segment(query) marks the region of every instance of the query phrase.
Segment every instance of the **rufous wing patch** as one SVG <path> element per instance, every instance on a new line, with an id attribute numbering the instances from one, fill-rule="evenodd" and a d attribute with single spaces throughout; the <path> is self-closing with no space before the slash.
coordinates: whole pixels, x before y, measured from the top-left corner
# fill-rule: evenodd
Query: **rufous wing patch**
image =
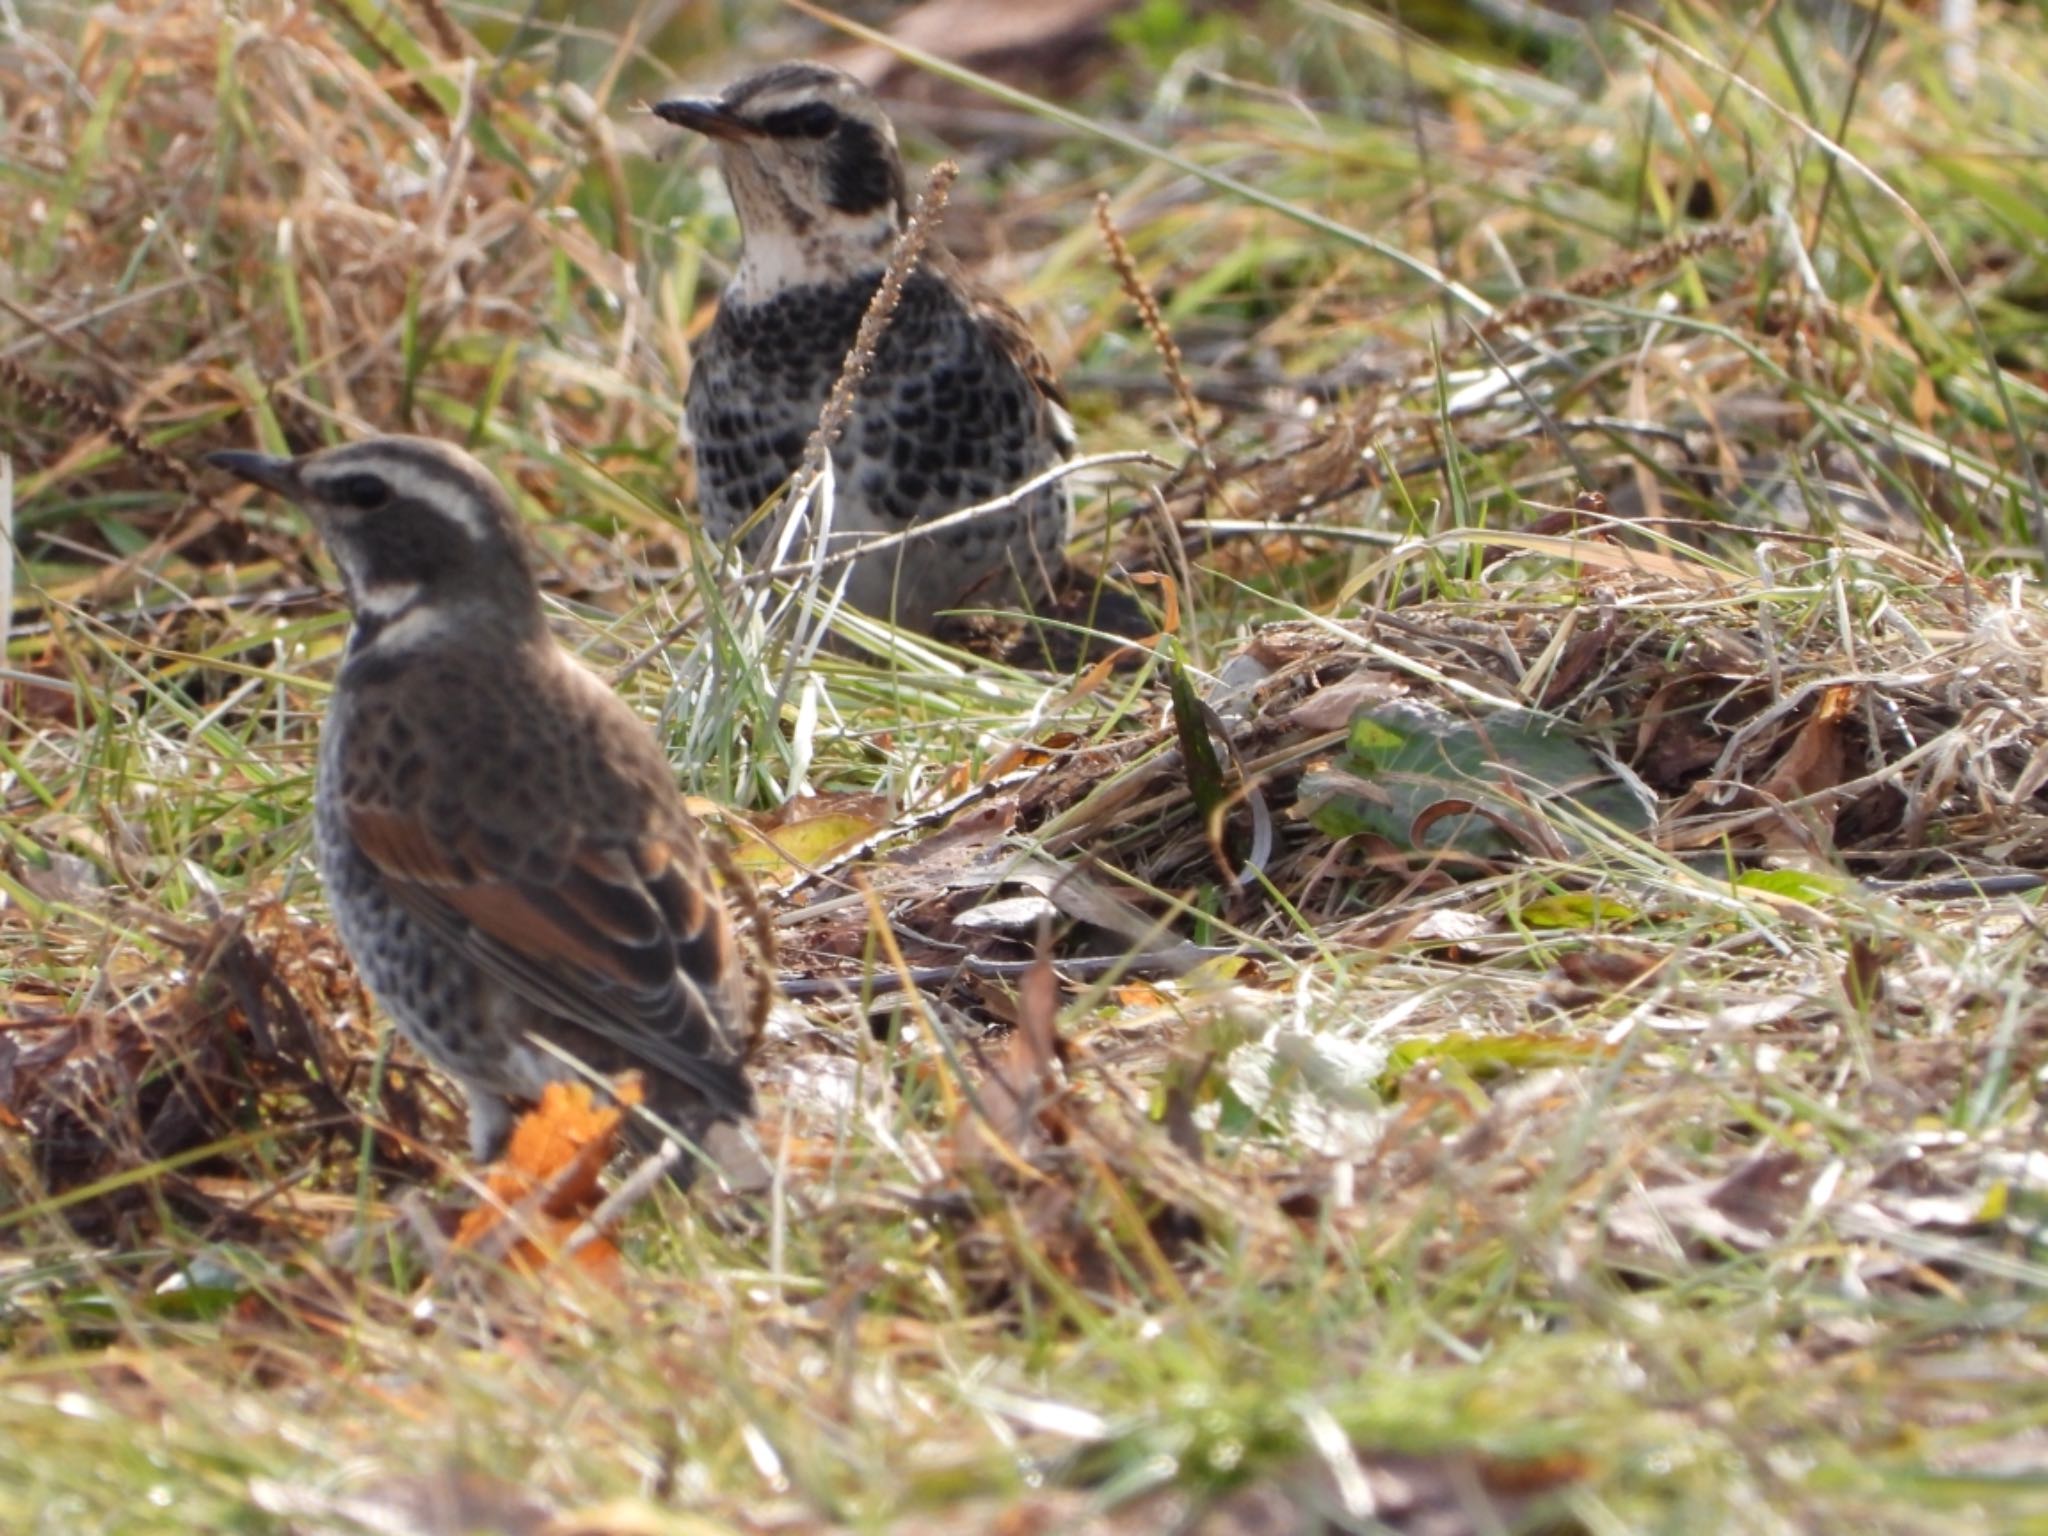
<path id="1" fill-rule="evenodd" d="M 361 853 L 390 878 L 433 887 L 463 885 L 475 878 L 472 870 L 455 856 L 435 846 L 418 818 L 382 808 L 352 805 L 346 809 L 349 834 Z"/>
<path id="2" fill-rule="evenodd" d="M 520 955 L 550 966 L 564 965 L 591 976 L 631 983 L 621 972 L 615 948 L 559 899 L 554 888 L 492 883 L 442 889 L 434 894 L 488 938 Z"/>

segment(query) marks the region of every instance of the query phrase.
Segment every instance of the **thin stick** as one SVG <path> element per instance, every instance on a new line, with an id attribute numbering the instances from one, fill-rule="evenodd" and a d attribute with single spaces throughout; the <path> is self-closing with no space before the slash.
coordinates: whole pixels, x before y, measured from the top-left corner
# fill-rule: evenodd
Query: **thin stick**
<path id="1" fill-rule="evenodd" d="M 956 161 L 946 160 L 934 166 L 917 203 L 892 248 L 885 272 L 873 295 L 807 447 L 789 499 L 794 502 L 822 472 L 825 458 L 843 432 L 855 408 L 859 386 L 872 368 L 881 339 L 900 302 L 905 285 L 944 213 L 950 187 L 960 171 Z"/>
<path id="2" fill-rule="evenodd" d="M 860 385 L 872 368 L 878 347 L 902 297 L 903 291 L 943 213 L 949 189 L 960 167 L 950 159 L 933 166 L 918 201 L 893 245 L 884 273 L 867 308 L 782 503 L 774 515 L 779 556 L 802 518 L 807 524 L 804 530 L 814 594 L 823 563 L 831 521 L 831 452 L 855 410 Z M 777 683 L 774 710 L 779 716 L 798 671 L 812 659 L 844 598 L 845 579 L 821 615 L 809 644 L 803 643 L 807 631 L 800 623 Z"/>
<path id="3" fill-rule="evenodd" d="M 198 497 L 198 482 L 194 471 L 184 461 L 150 443 L 107 407 L 67 386 L 44 380 L 14 359 L 0 355 L 0 384 L 30 403 L 64 416 L 76 429 L 106 435 L 133 458 L 189 496 Z"/>
<path id="4" fill-rule="evenodd" d="M 1126 294 L 1130 298 L 1150 336 L 1177 401 L 1184 423 L 1205 468 L 1213 475 L 1214 470 L 1196 396 L 1185 374 L 1183 356 L 1166 324 L 1153 293 L 1138 270 L 1134 259 L 1112 217 L 1108 193 L 1098 193 L 1095 205 L 1095 219 Z"/>

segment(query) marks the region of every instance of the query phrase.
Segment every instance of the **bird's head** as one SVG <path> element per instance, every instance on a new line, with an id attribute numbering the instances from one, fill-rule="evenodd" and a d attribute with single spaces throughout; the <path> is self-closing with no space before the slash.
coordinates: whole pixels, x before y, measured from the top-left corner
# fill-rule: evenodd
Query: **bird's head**
<path id="1" fill-rule="evenodd" d="M 409 619 L 409 631 L 457 624 L 494 632 L 538 630 L 542 624 L 538 592 L 512 505 L 499 483 L 475 458 L 450 445 L 421 437 L 379 437 L 287 458 L 237 450 L 208 455 L 210 464 L 291 500 L 307 512 L 341 571 L 362 639 Z"/>
<path id="2" fill-rule="evenodd" d="M 740 222 L 744 246 L 738 280 L 748 298 L 765 298 L 787 287 L 838 281 L 880 269 L 904 219 L 907 192 L 894 129 L 870 92 L 853 77 L 827 66 L 798 62 L 779 65 L 739 80 L 715 98 L 685 98 L 660 103 L 653 108 L 657 116 L 709 138 L 715 144 Z"/>

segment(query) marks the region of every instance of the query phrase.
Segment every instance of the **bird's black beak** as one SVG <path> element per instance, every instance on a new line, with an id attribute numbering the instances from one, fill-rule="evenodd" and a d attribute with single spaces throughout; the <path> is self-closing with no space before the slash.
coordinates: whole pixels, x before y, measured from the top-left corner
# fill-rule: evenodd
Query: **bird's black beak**
<path id="1" fill-rule="evenodd" d="M 717 101 L 710 99 L 683 98 L 654 104 L 653 113 L 666 121 L 720 142 L 731 142 L 758 137 L 758 131 L 753 125 Z"/>
<path id="2" fill-rule="evenodd" d="M 288 457 L 281 457 L 246 451 L 220 451 L 205 456 L 208 464 L 264 488 L 290 498 L 297 498 L 300 486 L 297 461 Z"/>

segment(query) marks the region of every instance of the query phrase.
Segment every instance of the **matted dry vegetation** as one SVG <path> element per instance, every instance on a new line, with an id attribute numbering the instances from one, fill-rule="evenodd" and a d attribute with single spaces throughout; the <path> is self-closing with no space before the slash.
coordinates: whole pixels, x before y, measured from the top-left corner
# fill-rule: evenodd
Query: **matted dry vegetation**
<path id="1" fill-rule="evenodd" d="M 1058 50 L 974 38 L 988 7 L 937 0 L 893 20 L 1003 71 L 975 82 L 895 65 L 910 142 L 962 154 L 946 235 L 1029 312 L 1068 381 L 1090 451 L 1150 450 L 1089 474 L 1076 550 L 1145 621 L 1110 635 L 809 652 L 735 596 L 692 531 L 677 401 L 734 237 L 707 168 L 634 108 L 676 77 L 716 81 L 748 58 L 850 47 L 819 23 L 762 6 L 613 9 L 560 24 L 461 5 L 172 1 L 0 16 L 0 500 L 12 533 L 0 766 L 7 807 L 0 887 L 0 1530 L 385 1531 L 2017 1531 L 2048 1519 L 2038 1079 L 2048 1053 L 2037 895 L 2048 867 L 2048 611 L 2039 586 L 2047 213 L 2032 188 L 2048 37 L 2027 9 L 1982 6 L 1976 45 L 1941 34 L 1932 7 L 1674 5 L 1657 20 L 1464 30 L 1478 8 L 1405 5 L 1408 33 L 1362 7 L 1061 4 Z M 207 448 L 293 446 L 388 429 L 470 442 L 521 495 L 565 638 L 617 674 L 758 886 L 784 989 L 760 1052 L 762 1183 L 693 1195 L 588 1186 L 605 1118 L 557 1107 L 562 1148 L 479 1182 L 444 1087 L 385 1041 L 332 933 L 304 855 L 312 741 L 343 620 L 303 528 L 194 470 Z"/>

